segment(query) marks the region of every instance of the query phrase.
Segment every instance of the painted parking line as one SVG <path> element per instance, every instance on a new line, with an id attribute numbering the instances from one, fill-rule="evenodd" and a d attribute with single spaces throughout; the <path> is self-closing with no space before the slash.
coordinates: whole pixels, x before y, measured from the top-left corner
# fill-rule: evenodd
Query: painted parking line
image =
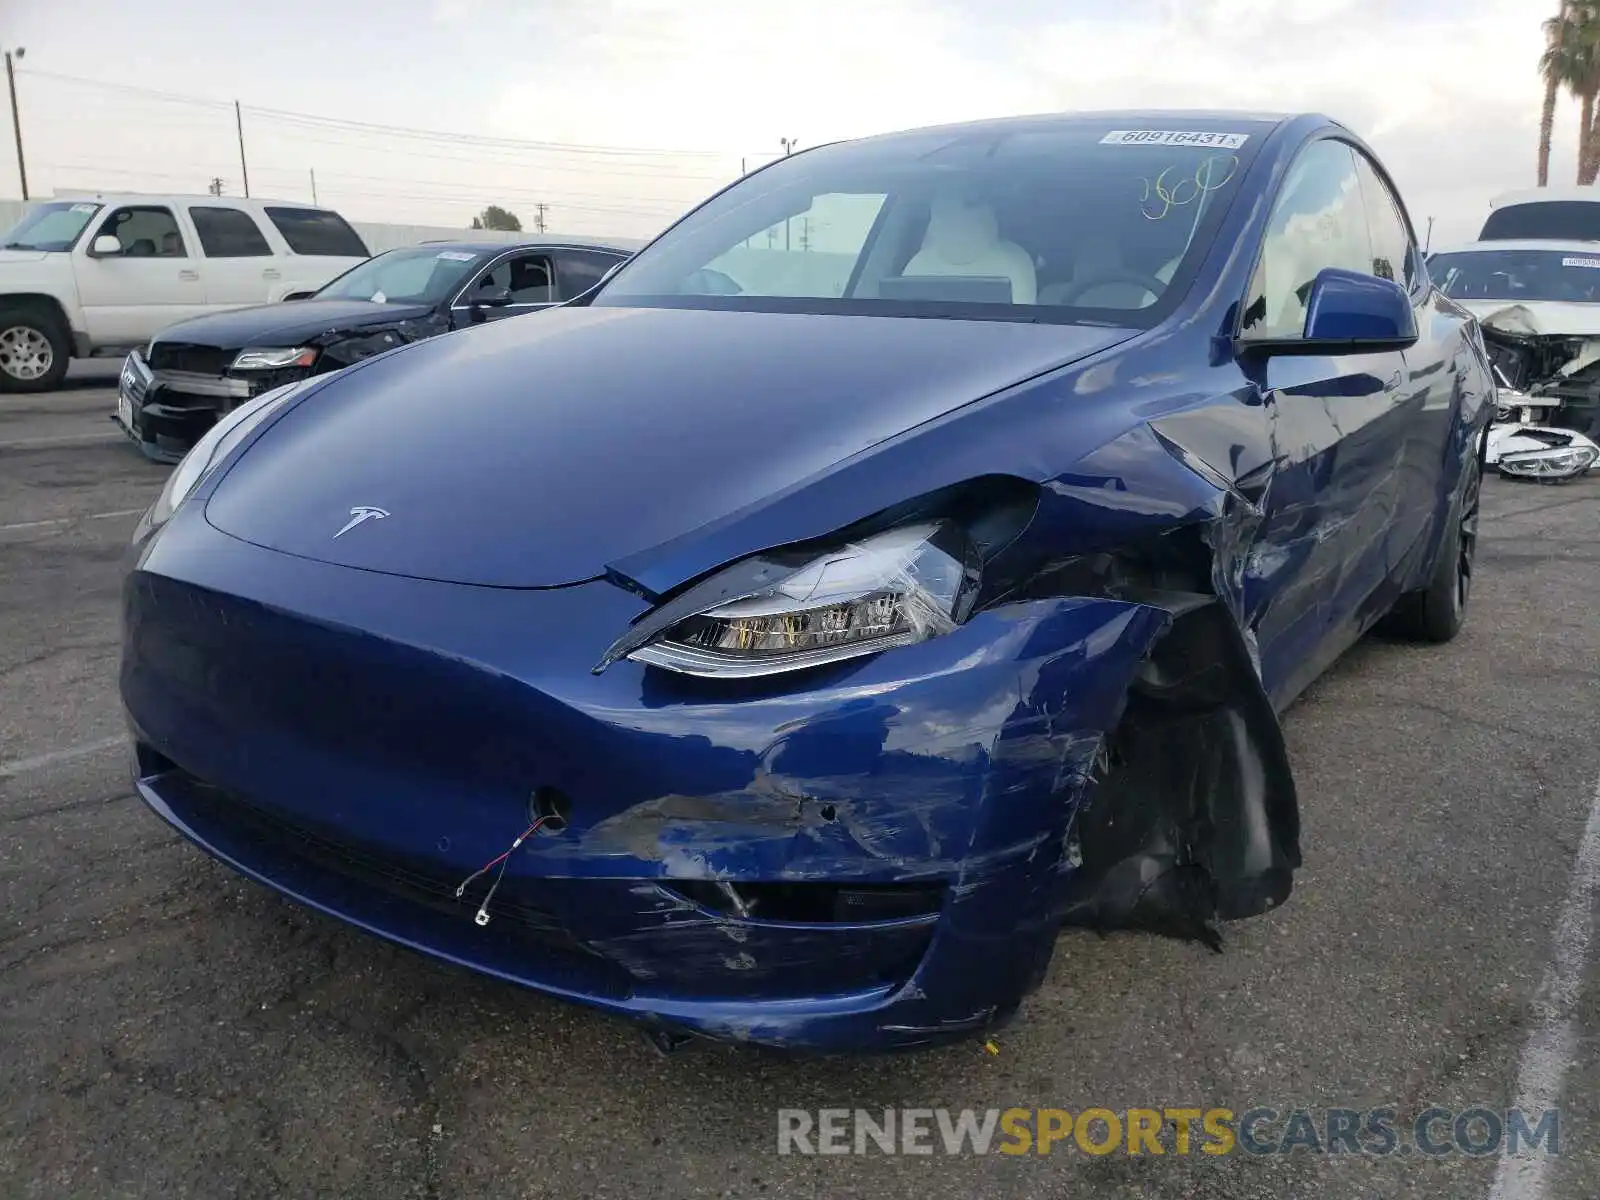
<path id="1" fill-rule="evenodd" d="M 27 758 L 0 763 L 0 779 L 12 778 L 77 760 L 121 746 L 127 741 L 126 737 L 119 735 Z"/>
<path id="2" fill-rule="evenodd" d="M 117 510 L 80 516 L 54 518 L 0 525 L 0 532 L 6 532 L 68 524 L 77 522 L 113 519 L 139 515 L 145 511 L 142 507 L 125 510 Z"/>
<path id="3" fill-rule="evenodd" d="M 1561 1102 L 1566 1074 L 1574 1066 L 1578 1050 L 1577 1007 L 1591 951 L 1593 908 L 1600 885 L 1600 783 L 1597 779 L 1589 814 L 1555 932 L 1552 957 L 1532 1004 L 1532 1030 L 1520 1058 L 1513 1105 L 1524 1112 L 1554 1110 Z M 1550 1193 L 1551 1158 L 1542 1151 L 1522 1156 L 1501 1155 L 1488 1200 L 1544 1200 Z"/>
<path id="4" fill-rule="evenodd" d="M 31 449 L 76 446 L 125 441 L 128 437 L 119 431 L 109 431 L 102 433 L 47 436 L 0 441 L 0 450 L 17 449 Z"/>

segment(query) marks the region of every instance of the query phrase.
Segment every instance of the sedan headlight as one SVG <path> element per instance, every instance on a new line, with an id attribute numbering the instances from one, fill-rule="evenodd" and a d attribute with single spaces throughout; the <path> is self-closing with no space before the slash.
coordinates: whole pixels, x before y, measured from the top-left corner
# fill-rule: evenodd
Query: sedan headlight
<path id="1" fill-rule="evenodd" d="M 315 362 L 318 351 L 313 347 L 293 347 L 289 348 L 248 348 L 241 351 L 232 362 L 230 369 L 240 371 L 280 369 L 294 367 L 309 367 Z"/>
<path id="2" fill-rule="evenodd" d="M 1509 451 L 1501 454 L 1497 466 L 1503 474 L 1530 478 L 1559 479 L 1571 477 L 1584 473 L 1593 466 L 1600 454 L 1593 446 L 1570 446 L 1536 450 Z"/>
<path id="3" fill-rule="evenodd" d="M 152 527 L 159 527 L 182 505 L 214 464 L 219 462 L 276 408 L 308 385 L 309 381 L 298 381 L 268 391 L 242 404 L 219 419 L 174 468 L 149 515 Z"/>
<path id="4" fill-rule="evenodd" d="M 618 645 L 607 660 L 620 656 L 698 677 L 753 677 L 823 665 L 922 641 L 949 631 L 966 617 L 976 593 L 980 575 L 979 559 L 964 533 L 951 522 L 935 521 L 892 529 L 762 574 L 771 581 L 683 617 L 637 646 Z M 716 578 L 703 586 L 716 590 Z"/>

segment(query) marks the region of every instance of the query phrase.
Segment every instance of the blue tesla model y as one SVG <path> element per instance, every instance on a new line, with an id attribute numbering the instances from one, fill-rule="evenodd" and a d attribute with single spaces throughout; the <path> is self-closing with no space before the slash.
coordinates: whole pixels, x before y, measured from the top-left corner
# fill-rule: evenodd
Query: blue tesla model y
<path id="1" fill-rule="evenodd" d="M 1286 705 L 1370 627 L 1441 643 L 1460 629 L 1471 580 L 1483 439 L 1495 392 L 1476 325 L 1432 285 L 1390 176 L 1354 133 L 1320 116 L 1129 112 L 1005 119 L 837 143 L 787 157 L 715 194 L 585 296 L 537 316 L 448 333 L 261 396 L 227 414 L 177 467 L 129 548 L 121 680 L 140 794 L 158 815 L 220 861 L 306 904 L 423 953 L 640 1021 L 664 1043 L 694 1034 L 818 1051 L 907 1047 L 980 1032 L 1011 1018 L 1044 975 L 1064 926 L 1141 930 L 1219 944 L 1219 925 L 1284 904 L 1301 860 L 1298 802 L 1278 719 Z"/>

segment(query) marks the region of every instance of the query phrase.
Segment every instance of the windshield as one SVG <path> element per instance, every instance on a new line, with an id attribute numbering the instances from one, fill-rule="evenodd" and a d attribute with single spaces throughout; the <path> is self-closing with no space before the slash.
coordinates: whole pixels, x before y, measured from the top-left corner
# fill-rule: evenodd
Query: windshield
<path id="1" fill-rule="evenodd" d="M 54 202 L 37 205 L 5 236 L 3 248 L 53 252 L 69 252 L 101 204 L 89 202 Z"/>
<path id="2" fill-rule="evenodd" d="M 1447 296 L 1457 300 L 1554 301 L 1582 303 L 1600 302 L 1600 254 L 1550 250 L 1493 250 L 1435 254 L 1428 261 L 1429 274 Z"/>
<path id="3" fill-rule="evenodd" d="M 319 299 L 365 300 L 390 303 L 435 305 L 443 301 L 485 257 L 484 253 L 424 246 L 389 251 L 360 264 L 328 284 L 314 295 Z"/>
<path id="4" fill-rule="evenodd" d="M 1216 129 L 1121 130 L 1089 122 L 1056 122 L 914 133 L 833 146 L 781 160 L 715 197 L 626 264 L 593 297 L 597 307 L 637 305 L 1097 322 L 1137 326 L 1153 324 L 1180 298 L 1268 125 L 1247 121 Z"/>

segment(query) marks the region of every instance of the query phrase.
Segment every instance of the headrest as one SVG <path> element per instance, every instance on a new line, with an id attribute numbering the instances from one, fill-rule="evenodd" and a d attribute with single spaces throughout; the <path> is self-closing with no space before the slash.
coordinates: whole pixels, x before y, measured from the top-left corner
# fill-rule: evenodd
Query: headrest
<path id="1" fill-rule="evenodd" d="M 929 223 L 923 244 L 923 250 L 936 253 L 945 261 L 958 264 L 974 261 L 998 244 L 998 225 L 993 212 L 988 206 L 970 206 L 958 195 L 947 194 L 936 199 L 932 204 Z"/>

